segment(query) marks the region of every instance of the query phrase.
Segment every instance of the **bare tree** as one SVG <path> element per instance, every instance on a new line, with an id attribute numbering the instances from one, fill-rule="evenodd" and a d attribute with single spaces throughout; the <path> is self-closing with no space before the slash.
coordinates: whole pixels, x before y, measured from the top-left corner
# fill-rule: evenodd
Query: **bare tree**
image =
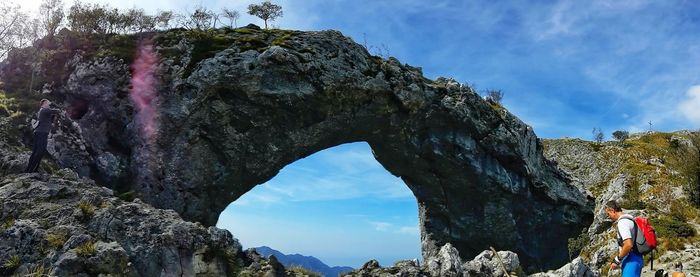
<path id="1" fill-rule="evenodd" d="M 87 33 L 95 32 L 103 34 L 107 31 L 108 23 L 106 19 L 107 11 L 107 7 L 94 4 L 84 4 L 78 1 L 76 1 L 73 6 L 70 7 L 67 18 L 70 29 L 76 32 Z"/>
<path id="2" fill-rule="evenodd" d="M 142 14 L 142 16 L 138 18 L 137 19 L 137 23 L 136 27 L 137 27 L 139 33 L 143 32 L 147 32 L 155 30 L 156 28 L 157 23 L 155 17 L 144 14 Z"/>
<path id="3" fill-rule="evenodd" d="M 143 9 L 137 8 L 133 8 L 123 11 L 116 8 L 112 8 L 108 5 L 86 4 L 76 1 L 74 5 L 70 7 L 68 17 L 68 25 L 74 32 L 87 33 L 112 34 L 117 33 L 136 33 L 148 31 L 153 31 L 158 28 L 167 29 L 175 15 L 170 11 L 158 11 L 156 15 L 150 15 L 145 13 Z M 48 1 L 58 1 L 56 0 L 45 0 Z"/>
<path id="4" fill-rule="evenodd" d="M 127 11 L 125 18 L 127 25 L 132 32 L 137 33 L 152 31 L 156 30 L 156 26 L 162 24 L 157 20 L 159 20 L 158 16 L 153 16 L 147 15 L 143 9 L 132 8 Z M 169 23 L 168 14 L 162 16 L 165 18 L 162 20 L 167 20 Z"/>
<path id="5" fill-rule="evenodd" d="M 593 128 L 592 132 L 594 140 L 595 141 L 599 144 L 604 140 L 604 134 L 601 128 Z"/>
<path id="6" fill-rule="evenodd" d="M 18 44 L 20 48 L 29 46 L 35 41 L 39 39 L 43 35 L 43 31 L 41 27 L 41 24 L 38 18 L 31 18 L 27 16 L 24 22 L 20 25 L 21 27 L 19 33 L 21 37 Z"/>
<path id="7" fill-rule="evenodd" d="M 486 98 L 491 101 L 495 103 L 500 104 L 503 98 L 504 93 L 500 90 L 487 90 L 486 94 L 487 94 Z"/>
<path id="8" fill-rule="evenodd" d="M 267 25 L 268 20 L 273 21 L 277 18 L 283 15 L 282 7 L 278 5 L 273 4 L 269 1 L 265 1 L 259 5 L 254 4 L 248 5 L 248 14 L 256 16 L 264 20 L 265 24 L 265 29 L 268 29 L 268 23 Z"/>
<path id="9" fill-rule="evenodd" d="M 160 11 L 156 14 L 155 19 L 155 21 L 158 28 L 164 29 L 168 29 L 170 26 L 170 22 L 174 19 L 174 15 L 172 11 Z"/>
<path id="10" fill-rule="evenodd" d="M 127 11 L 124 15 L 125 24 L 128 31 L 134 32 L 138 32 L 142 31 L 142 19 L 145 15 L 144 10 L 142 9 L 132 8 L 128 10 Z"/>
<path id="11" fill-rule="evenodd" d="M 221 15 L 216 13 L 212 11 L 212 13 L 211 11 L 213 25 L 212 28 L 216 29 L 217 23 L 218 22 L 220 21 Z"/>
<path id="12" fill-rule="evenodd" d="M 230 22 L 229 27 L 234 28 L 234 25 L 236 29 L 237 27 L 237 21 L 240 17 L 240 13 L 236 10 L 231 10 L 227 8 L 223 8 L 222 11 L 222 16 L 228 19 L 229 19 Z"/>
<path id="13" fill-rule="evenodd" d="M 214 19 L 214 13 L 204 7 L 200 6 L 196 8 L 194 12 L 190 14 L 185 23 L 186 27 L 190 29 L 197 29 L 201 30 L 210 28 Z"/>
<path id="14" fill-rule="evenodd" d="M 26 13 L 22 12 L 19 6 L 15 6 L 2 2 L 0 5 L 0 60 L 5 59 L 8 53 L 13 49 L 27 46 L 34 38 L 27 38 L 25 34 L 31 25 L 31 23 L 28 28 L 29 18 Z"/>
<path id="15" fill-rule="evenodd" d="M 55 35 L 57 29 L 59 28 L 65 17 L 63 4 L 62 0 L 43 0 L 43 1 L 39 8 L 39 15 L 41 26 L 48 37 L 51 38 Z"/>

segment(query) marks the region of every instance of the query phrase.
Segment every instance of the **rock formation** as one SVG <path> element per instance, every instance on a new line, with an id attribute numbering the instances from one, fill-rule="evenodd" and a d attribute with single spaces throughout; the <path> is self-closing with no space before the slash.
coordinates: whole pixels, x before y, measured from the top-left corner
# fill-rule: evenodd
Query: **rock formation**
<path id="1" fill-rule="evenodd" d="M 611 222 L 604 213 L 603 206 L 609 200 L 619 201 L 622 205 L 623 211 L 634 216 L 642 216 L 650 218 L 655 228 L 660 242 L 656 252 L 654 268 L 670 270 L 675 268 L 674 264 L 681 261 L 685 266 L 685 273 L 690 276 L 700 273 L 700 260 L 691 253 L 700 253 L 700 240 L 697 235 L 700 231 L 698 209 L 691 202 L 692 191 L 700 193 L 699 175 L 700 171 L 700 132 L 679 131 L 671 133 L 649 132 L 634 134 L 625 141 L 598 143 L 576 139 L 545 140 L 545 155 L 557 164 L 573 181 L 577 185 L 596 197 L 596 204 L 594 221 L 583 236 L 587 241 L 581 252 L 581 263 L 589 264 L 591 272 L 597 276 L 606 274 L 610 261 L 610 257 L 618 248 L 615 239 L 615 231 Z M 642 276 L 655 276 L 647 265 L 642 272 Z M 652 256 L 646 255 L 645 260 L 649 260 Z"/>
<path id="2" fill-rule="evenodd" d="M 178 29 L 151 35 L 159 55 L 157 93 L 158 129 L 154 141 L 139 136 L 139 123 L 134 120 L 134 107 L 129 101 L 129 60 L 112 55 L 113 49 L 99 55 L 77 47 L 64 58 L 65 76 L 46 86 L 52 95 L 71 108 L 78 131 L 66 131 L 64 137 L 79 143 L 63 143 L 55 137 L 53 154 L 60 163 L 111 187 L 119 192 L 131 191 L 145 202 L 159 208 L 173 209 L 185 219 L 213 225 L 224 208 L 249 190 L 275 176 L 282 167 L 318 151 L 347 142 L 366 141 L 372 147 L 375 157 L 388 171 L 402 179 L 415 195 L 419 209 L 422 250 L 425 259 L 437 255 L 442 245 L 450 242 L 464 259 L 470 259 L 491 246 L 516 252 L 528 271 L 540 268 L 556 268 L 568 261 L 567 239 L 579 233 L 592 222 L 592 201 L 570 184 L 570 180 L 543 157 L 541 144 L 530 127 L 495 103 L 485 101 L 472 89 L 449 79 L 426 80 L 420 69 L 403 64 L 391 57 L 387 60 L 370 55 L 363 47 L 336 31 L 308 32 L 271 30 L 267 31 L 250 26 L 233 30 L 225 29 L 199 34 Z M 21 60 L 10 58 L 0 69 L 0 75 L 9 87 L 20 81 L 12 64 Z M 64 41 L 63 47 L 76 47 Z"/>
<path id="3" fill-rule="evenodd" d="M 471 277 L 510 276 L 526 276 L 523 271 L 517 254 L 509 251 L 501 251 L 485 250 L 478 255 L 472 260 L 463 262 L 459 255 L 458 250 L 448 243 L 441 247 L 437 255 L 431 257 L 421 265 L 414 261 L 398 261 L 393 266 L 387 267 L 381 267 L 377 261 L 373 260 L 366 263 L 360 268 L 343 276 L 351 277 L 360 276 L 422 276 Z M 560 270 L 547 273 L 539 273 L 532 276 L 547 276 L 552 277 L 556 276 L 567 277 L 589 277 L 590 275 L 579 275 L 575 274 L 569 275 L 569 271 Z M 575 262 L 565 266 L 566 269 L 573 266 L 577 269 L 582 268 L 587 268 L 579 262 Z"/>
<path id="4" fill-rule="evenodd" d="M 79 177 L 72 170 L 64 169 L 51 176 L 44 174 L 12 174 L 0 178 L 0 218 L 2 222 L 0 229 L 0 259 L 3 263 L 0 275 L 19 274 L 41 270 L 60 276 L 95 276 L 100 274 L 114 276 L 230 276 L 244 266 L 241 247 L 228 231 L 184 221 L 174 211 L 155 209 L 137 199 L 132 202 L 124 201 L 114 196 L 111 190 L 98 186 L 91 180 Z M 12 259 L 16 259 L 17 263 L 7 266 Z"/>

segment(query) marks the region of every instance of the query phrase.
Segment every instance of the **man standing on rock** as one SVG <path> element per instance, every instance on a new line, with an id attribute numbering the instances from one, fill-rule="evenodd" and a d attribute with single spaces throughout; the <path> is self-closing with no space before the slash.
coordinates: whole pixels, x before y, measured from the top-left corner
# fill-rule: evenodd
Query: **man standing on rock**
<path id="1" fill-rule="evenodd" d="M 607 216 L 616 222 L 617 230 L 617 240 L 620 247 L 611 264 L 609 269 L 613 270 L 620 266 L 622 273 L 621 277 L 640 277 L 643 265 L 643 258 L 641 254 L 637 253 L 634 249 L 634 239 L 633 235 L 637 235 L 636 229 L 636 225 L 632 216 L 628 214 L 624 214 L 616 201 L 613 200 L 606 203 L 605 210 Z"/>
<path id="2" fill-rule="evenodd" d="M 51 102 L 47 99 L 42 99 L 40 102 L 40 109 L 37 115 L 38 124 L 34 130 L 34 142 L 32 150 L 32 154 L 25 170 L 26 173 L 36 172 L 40 164 L 42 158 L 46 151 L 48 139 L 48 135 L 51 130 L 54 116 L 62 112 L 60 111 L 62 110 L 49 108 Z"/>

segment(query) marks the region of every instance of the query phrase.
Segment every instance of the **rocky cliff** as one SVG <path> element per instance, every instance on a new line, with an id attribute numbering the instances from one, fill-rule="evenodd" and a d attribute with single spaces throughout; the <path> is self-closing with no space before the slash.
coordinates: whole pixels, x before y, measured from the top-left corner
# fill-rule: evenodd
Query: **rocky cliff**
<path id="1" fill-rule="evenodd" d="M 574 252 L 581 251 L 581 257 L 596 274 L 606 275 L 611 255 L 616 252 L 615 233 L 603 210 L 604 203 L 610 200 L 620 201 L 625 212 L 638 216 L 648 217 L 655 228 L 660 241 L 659 246 L 655 254 L 655 269 L 673 270 L 678 262 L 683 263 L 688 276 L 700 275 L 700 239 L 698 235 L 700 218 L 698 211 L 700 191 L 700 132 L 679 131 L 674 133 L 650 132 L 635 134 L 624 141 L 614 141 L 599 143 L 577 139 L 544 140 L 545 156 L 552 160 L 571 177 L 573 183 L 596 197 L 595 219 L 589 229 L 570 244 Z M 654 276 L 650 266 L 645 266 L 642 276 Z M 647 264 L 651 257 L 646 255 Z"/>
<path id="2" fill-rule="evenodd" d="M 489 246 L 515 251 L 528 271 L 555 268 L 568 261 L 567 240 L 578 234 L 593 221 L 592 200 L 571 184 L 570 178 L 543 157 L 543 147 L 531 128 L 495 103 L 485 101 L 472 89 L 449 79 L 429 80 L 422 76 L 421 69 L 371 55 L 363 47 L 336 31 L 308 32 L 277 30 L 264 31 L 252 25 L 244 28 L 201 31 L 176 30 L 136 36 L 87 37 L 64 30 L 52 41 L 40 41 L 34 48 L 13 52 L 0 68 L 0 74 L 6 91 L 24 97 L 19 91 L 28 86 L 68 108 L 70 117 L 61 119 L 59 131 L 51 139 L 49 151 L 60 167 L 67 167 L 120 193 L 128 193 L 157 208 L 172 209 L 185 219 L 213 226 L 220 212 L 244 193 L 275 176 L 282 167 L 318 151 L 347 142 L 365 141 L 370 144 L 377 160 L 391 173 L 402 178 L 418 201 L 423 258 L 435 257 L 443 245 L 451 243 L 463 259 L 471 259 Z M 147 100 L 157 127 L 145 137 L 145 123 L 139 120 L 143 108 L 132 103 L 135 69 L 131 63 L 139 49 L 152 46 L 156 56 L 152 82 L 154 98 Z M 43 53 L 36 79 L 27 85 L 28 68 L 25 64 L 37 51 Z M 10 161 L 2 163 L 7 173 L 17 172 Z"/>
<path id="3" fill-rule="evenodd" d="M 544 154 L 567 174 L 574 184 L 596 198 L 595 218 L 593 223 L 576 238 L 570 239 L 568 244 L 571 262 L 556 270 L 531 274 L 530 277 L 586 276 L 619 276 L 619 271 L 609 272 L 610 259 L 618 250 L 615 238 L 615 230 L 603 211 L 605 201 L 615 200 L 621 203 L 625 212 L 637 216 L 648 217 L 655 228 L 659 240 L 654 259 L 654 269 L 651 268 L 651 255 L 645 256 L 645 266 L 642 271 L 642 277 L 653 277 L 658 269 L 674 272 L 680 262 L 687 276 L 700 275 L 700 215 L 697 202 L 700 195 L 700 132 L 679 131 L 670 133 L 650 132 L 635 134 L 623 141 L 595 142 L 569 138 L 544 140 Z M 500 259 L 495 256 L 493 251 L 484 251 L 473 260 L 463 261 L 456 257 L 456 251 L 451 245 L 444 245 L 438 253 L 421 265 L 411 261 L 400 261 L 392 266 L 382 267 L 375 261 L 368 262 L 363 267 L 352 272 L 349 276 L 503 276 L 505 271 L 512 275 L 523 276 L 523 272 L 518 272 L 519 258 L 515 253 L 504 251 L 499 253 Z"/>

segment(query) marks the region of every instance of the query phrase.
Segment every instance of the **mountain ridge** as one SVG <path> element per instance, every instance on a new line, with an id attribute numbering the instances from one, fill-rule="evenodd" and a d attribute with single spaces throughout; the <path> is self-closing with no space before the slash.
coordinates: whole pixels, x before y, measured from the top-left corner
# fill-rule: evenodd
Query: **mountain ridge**
<path id="1" fill-rule="evenodd" d="M 285 267 L 299 266 L 322 274 L 327 277 L 336 277 L 340 274 L 352 271 L 354 268 L 347 266 L 332 266 L 327 265 L 319 259 L 313 256 L 307 256 L 296 253 L 294 254 L 285 254 L 272 248 L 265 246 L 261 246 L 259 247 L 255 247 L 255 250 L 262 255 L 268 257 L 273 254 Z"/>

